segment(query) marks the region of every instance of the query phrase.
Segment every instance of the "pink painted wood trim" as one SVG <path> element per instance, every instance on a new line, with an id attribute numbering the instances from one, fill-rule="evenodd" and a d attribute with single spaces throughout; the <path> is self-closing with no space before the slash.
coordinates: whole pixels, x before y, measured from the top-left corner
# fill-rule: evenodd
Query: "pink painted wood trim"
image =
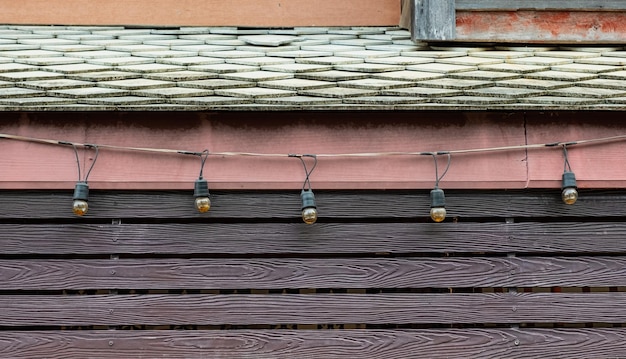
<path id="1" fill-rule="evenodd" d="M 538 42 L 595 43 L 623 43 L 626 38 L 626 12 L 608 11 L 457 11 L 456 27 L 457 35 L 456 41 L 503 42 Z"/>
<path id="2" fill-rule="evenodd" d="M 513 115 L 501 122 L 501 115 L 470 114 L 465 116 L 458 115 L 447 121 L 438 113 L 424 114 L 419 122 L 410 122 L 414 115 L 395 121 L 384 121 L 375 114 L 338 114 L 333 118 L 328 114 L 267 114 L 239 120 L 233 115 L 191 115 L 185 120 L 178 120 L 170 116 L 154 114 L 138 123 L 119 115 L 119 120 L 94 117 L 65 119 L 61 116 L 51 121 L 38 121 L 28 118 L 0 124 L 0 132 L 27 136 L 123 146 L 167 148 L 194 151 L 228 152 L 232 151 L 285 154 L 280 158 L 234 157 L 210 156 L 205 169 L 205 176 L 214 189 L 298 189 L 304 181 L 304 171 L 299 160 L 285 156 L 290 153 L 320 154 L 374 152 L 416 152 L 525 144 L 522 116 Z M 433 159 L 429 156 L 397 156 L 369 158 L 320 158 L 318 166 L 310 178 L 314 187 L 320 189 L 362 189 L 427 188 L 434 186 L 435 178 Z M 123 189 L 171 189 L 190 188 L 200 172 L 200 159 L 195 156 L 102 150 L 89 180 L 92 188 Z M 72 188 L 78 177 L 72 147 L 33 144 L 5 140 L 0 142 L 2 153 L 0 157 L 0 188 Z M 519 150 L 503 153 L 454 156 L 449 172 L 440 185 L 448 188 L 521 188 L 526 182 L 525 151 Z M 94 152 L 81 153 L 81 157 L 87 166 Z M 441 171 L 445 166 L 446 158 L 441 158 Z"/>
<path id="3" fill-rule="evenodd" d="M 400 0 L 286 0 L 130 0 L 0 0 L 0 23 L 11 24 L 103 25 L 187 26 L 263 26 L 280 27 L 303 26 L 366 26 L 397 25 L 400 17 Z"/>
<path id="4" fill-rule="evenodd" d="M 571 167 L 577 178 L 577 185 L 582 188 L 626 188 L 626 144 L 623 140 L 599 145 L 574 145 L 568 147 L 568 156 Z M 565 115 L 551 117 L 549 120 L 538 115 L 530 115 L 527 123 L 528 139 L 529 143 L 538 143 L 549 142 L 556 138 L 560 140 L 600 138 L 613 136 L 626 133 L 626 126 L 620 123 L 620 114 L 607 114 L 597 113 L 592 115 L 594 121 L 588 121 L 583 118 Z M 557 187 L 561 186 L 561 178 L 564 168 L 564 158 L 562 148 L 531 150 L 528 154 L 529 187 L 534 188 Z"/>
<path id="5" fill-rule="evenodd" d="M 175 115 L 152 114 L 143 121 L 134 121 L 120 114 L 110 120 L 93 115 L 77 118 L 40 119 L 26 115 L 13 120 L 7 118 L 0 126 L 0 132 L 28 136 L 89 143 L 201 151 L 207 147 L 213 152 L 237 151 L 263 153 L 305 153 L 320 154 L 400 151 L 411 152 L 480 148 L 587 139 L 626 133 L 626 126 L 619 121 L 620 114 L 606 115 L 589 122 L 584 116 L 532 114 L 516 114 L 508 115 L 481 113 L 452 114 L 422 113 L 412 121 L 391 118 L 384 122 L 375 113 L 331 115 L 327 114 L 258 114 L 256 119 L 247 117 L 239 120 L 233 115 L 189 115 L 184 119 L 170 118 Z M 557 148 L 454 155 L 449 172 L 441 183 L 443 189 L 509 189 L 559 187 L 563 170 L 562 150 Z M 431 156 L 397 156 L 369 158 L 322 158 L 310 181 L 315 189 L 425 189 L 434 187 L 434 166 Z M 89 181 L 92 189 L 191 189 L 200 169 L 200 160 L 197 156 L 102 150 Z M 72 148 L 2 140 L 0 144 L 0 189 L 71 189 L 78 178 Z M 287 157 L 273 158 L 211 156 L 206 164 L 205 175 L 212 189 L 299 189 L 304 181 L 304 172 L 299 160 Z M 607 144 L 571 147 L 570 161 L 581 188 L 626 188 L 625 141 Z M 88 166 L 94 153 L 80 152 L 83 165 Z M 441 169 L 445 164 L 445 157 L 441 157 Z"/>

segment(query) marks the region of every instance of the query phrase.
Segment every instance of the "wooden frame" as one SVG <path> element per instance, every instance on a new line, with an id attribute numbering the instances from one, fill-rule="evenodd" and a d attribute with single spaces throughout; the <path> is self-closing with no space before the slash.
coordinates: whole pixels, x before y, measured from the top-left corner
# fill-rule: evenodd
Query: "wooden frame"
<path id="1" fill-rule="evenodd" d="M 538 42 L 579 43 L 583 42 L 596 43 L 622 43 L 626 35 L 626 5 L 623 1 L 615 0 L 605 1 L 601 0 L 583 1 L 561 0 L 528 1 L 496 0 L 477 1 L 473 0 L 412 0 L 413 12 L 412 35 L 414 40 L 420 41 Z"/>

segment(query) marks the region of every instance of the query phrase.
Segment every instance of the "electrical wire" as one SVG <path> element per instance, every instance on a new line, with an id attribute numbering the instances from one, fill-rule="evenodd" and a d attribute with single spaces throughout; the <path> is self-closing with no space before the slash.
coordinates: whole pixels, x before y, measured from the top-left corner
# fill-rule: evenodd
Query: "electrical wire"
<path id="1" fill-rule="evenodd" d="M 209 155 L 209 151 L 210 150 L 206 149 L 204 151 L 197 153 L 193 154 L 199 156 L 201 160 L 201 166 L 199 174 L 199 179 L 203 179 L 203 173 L 206 161 Z"/>
<path id="2" fill-rule="evenodd" d="M 568 156 L 567 144 L 563 144 L 562 147 L 563 147 L 564 161 L 564 172 L 570 171 L 571 173 L 571 167 Z"/>
<path id="3" fill-rule="evenodd" d="M 88 149 L 92 148 L 95 149 L 95 154 L 92 162 L 83 180 L 81 173 L 81 166 L 78 151 L 77 145 L 73 143 L 68 142 L 64 143 L 59 143 L 62 144 L 71 145 L 74 151 L 77 165 L 78 178 L 78 182 L 82 182 L 87 183 L 89 177 L 93 169 L 98 158 L 99 152 L 98 145 L 89 144 L 84 146 Z"/>
<path id="4" fill-rule="evenodd" d="M 317 157 L 317 155 L 307 154 L 300 155 L 294 154 L 290 154 L 287 156 L 292 157 L 294 157 L 299 158 L 303 166 L 305 173 L 305 181 L 304 179 L 302 190 L 306 190 L 306 187 L 308 183 L 308 190 L 311 190 L 312 187 L 310 181 L 310 177 L 312 173 L 316 167 L 318 162 Z M 305 157 L 312 158 L 313 158 L 314 161 L 312 166 L 309 170 L 304 159 Z"/>
<path id="5" fill-rule="evenodd" d="M 550 147 L 580 145 L 587 145 L 605 143 L 617 141 L 626 140 L 626 135 L 613 136 L 572 141 L 531 144 L 481 148 L 464 149 L 443 151 L 413 152 L 376 152 L 321 154 L 314 155 L 318 158 L 349 157 L 377 157 L 400 156 L 423 155 L 432 155 L 433 153 L 444 154 L 466 154 L 490 152 L 498 152 L 534 149 Z M 114 150 L 123 151 L 135 151 L 168 154 L 199 155 L 205 152 L 159 148 L 121 146 L 102 144 L 86 144 L 82 143 L 30 137 L 0 133 L 0 139 L 5 139 L 26 142 L 53 145 L 71 145 L 79 147 Z M 210 152 L 206 156 L 233 157 L 301 157 L 306 155 L 283 154 L 277 153 L 232 152 Z"/>
<path id="6" fill-rule="evenodd" d="M 440 182 L 444 177 L 447 173 L 450 167 L 451 161 L 451 154 L 449 153 L 438 152 L 438 153 L 433 152 L 431 154 L 434 160 L 435 168 L 435 188 L 439 188 L 439 184 Z M 439 176 L 439 171 L 437 157 L 439 155 L 443 155 L 446 154 L 447 156 L 447 163 L 446 167 L 441 176 Z"/>

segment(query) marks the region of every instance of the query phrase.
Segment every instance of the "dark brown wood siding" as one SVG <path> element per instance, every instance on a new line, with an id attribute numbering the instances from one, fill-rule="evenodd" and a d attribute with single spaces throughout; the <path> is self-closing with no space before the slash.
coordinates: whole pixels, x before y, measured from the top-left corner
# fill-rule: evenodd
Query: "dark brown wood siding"
<path id="1" fill-rule="evenodd" d="M 446 191 L 448 218 L 443 224 L 428 220 L 428 191 L 316 191 L 320 220 L 311 227 L 299 219 L 299 192 L 214 192 L 212 209 L 208 216 L 195 213 L 191 192 L 91 191 L 89 214 L 81 219 L 71 215 L 71 191 L 0 191 L 0 358 L 157 358 L 240 357 L 244 358 L 347 357 L 389 358 L 577 357 L 611 358 L 623 356 L 626 324 L 626 192 L 581 190 L 579 201 L 571 207 L 561 203 L 559 190 L 481 191 Z"/>

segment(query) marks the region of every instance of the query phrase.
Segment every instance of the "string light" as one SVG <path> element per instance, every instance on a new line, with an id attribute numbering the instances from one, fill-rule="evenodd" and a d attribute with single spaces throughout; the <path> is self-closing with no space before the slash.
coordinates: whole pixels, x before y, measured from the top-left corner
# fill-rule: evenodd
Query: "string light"
<path id="1" fill-rule="evenodd" d="M 302 200 L 301 210 L 302 220 L 307 224 L 313 224 L 317 221 L 318 215 L 314 194 L 311 188 L 310 177 L 311 174 L 317 165 L 317 155 L 297 155 L 291 154 L 288 156 L 299 158 L 304 168 L 305 174 L 305 178 L 301 192 L 301 202 Z M 312 158 L 314 161 L 312 166 L 309 170 L 304 159 L 305 157 Z"/>
<path id="2" fill-rule="evenodd" d="M 431 219 L 435 222 L 441 222 L 445 220 L 446 216 L 445 199 L 445 195 L 443 190 L 439 188 L 439 183 L 447 173 L 449 169 L 451 161 L 451 154 L 446 152 L 439 152 L 430 154 L 433 156 L 435 167 L 435 186 L 433 190 L 431 190 L 430 195 L 431 204 L 430 207 L 430 215 Z M 446 168 L 440 177 L 439 175 L 438 168 L 437 155 L 447 154 L 447 159 L 448 159 Z"/>
<path id="3" fill-rule="evenodd" d="M 83 216 L 87 213 L 89 208 L 88 201 L 89 193 L 88 178 L 98 158 L 99 150 L 97 145 L 84 145 L 86 149 L 95 148 L 95 154 L 91 165 L 83 180 L 81 176 L 81 166 L 77 146 L 72 143 L 65 143 L 72 146 L 74 150 L 78 169 L 78 181 L 75 186 L 73 197 L 73 203 L 72 207 L 73 213 L 79 216 Z"/>
<path id="4" fill-rule="evenodd" d="M 572 205 L 576 202 L 578 198 L 578 194 L 575 175 L 572 171 L 569 161 L 567 148 L 568 144 L 563 144 L 564 162 L 564 172 L 562 176 L 562 190 L 561 195 L 562 199 L 565 204 Z"/>
<path id="5" fill-rule="evenodd" d="M 203 172 L 204 166 L 209 154 L 209 150 L 205 150 L 200 153 L 196 153 L 201 159 L 201 167 L 199 177 L 195 182 L 194 187 L 194 196 L 195 200 L 194 203 L 197 211 L 201 213 L 205 213 L 209 211 L 211 206 L 211 203 L 209 195 L 208 182 L 203 177 Z"/>
<path id="6" fill-rule="evenodd" d="M 87 181 L 98 157 L 99 149 L 103 148 L 111 150 L 128 151 L 137 151 L 166 154 L 200 155 L 202 163 L 199 177 L 194 184 L 195 207 L 201 212 L 209 211 L 211 205 L 209 197 L 208 185 L 202 174 L 205 162 L 209 155 L 224 157 L 234 156 L 265 157 L 299 157 L 305 168 L 306 178 L 301 192 L 303 219 L 306 223 L 314 223 L 317 219 L 317 209 L 315 203 L 315 198 L 311 189 L 309 177 L 316 165 L 318 157 L 334 158 L 341 157 L 359 157 L 363 158 L 374 157 L 424 155 L 431 155 L 435 158 L 436 176 L 435 188 L 431 192 L 431 217 L 436 221 L 441 221 L 445 219 L 445 195 L 439 187 L 439 182 L 448 171 L 452 154 L 466 154 L 536 149 L 550 147 L 562 146 L 565 159 L 564 172 L 562 178 L 562 198 L 565 203 L 572 204 L 576 202 L 578 195 L 575 175 L 572 171 L 568 159 L 567 146 L 576 145 L 595 144 L 626 140 L 626 135 L 620 135 L 573 141 L 480 148 L 452 150 L 444 152 L 376 152 L 303 155 L 268 153 L 236 152 L 214 152 L 210 153 L 206 150 L 200 153 L 181 150 L 157 148 L 120 146 L 101 144 L 87 144 L 7 134 L 0 133 L 0 139 L 5 139 L 51 145 L 70 145 L 74 148 L 78 169 L 78 181 L 75 187 L 73 199 L 73 211 L 78 215 L 85 215 L 89 208 L 88 204 L 89 188 Z M 95 155 L 92 163 L 84 179 L 81 178 L 79 157 L 77 147 L 84 147 L 88 149 L 95 149 Z M 442 176 L 438 176 L 437 155 L 448 154 L 448 164 Z M 314 164 L 310 171 L 306 168 L 305 157 L 314 158 Z"/>

